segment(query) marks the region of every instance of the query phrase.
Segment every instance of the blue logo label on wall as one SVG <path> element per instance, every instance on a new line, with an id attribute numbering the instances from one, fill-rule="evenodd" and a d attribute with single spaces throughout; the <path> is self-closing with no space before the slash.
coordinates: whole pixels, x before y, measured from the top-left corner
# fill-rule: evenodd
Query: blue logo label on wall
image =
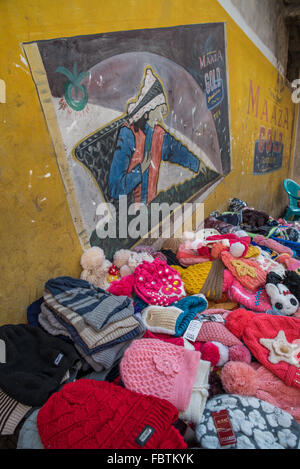
<path id="1" fill-rule="evenodd" d="M 280 169 L 282 165 L 283 150 L 284 146 L 281 142 L 271 142 L 270 151 L 267 147 L 267 143 L 265 142 L 262 149 L 260 145 L 259 139 L 255 143 L 254 159 L 253 172 L 254 175 L 264 174 Z"/>
<path id="2" fill-rule="evenodd" d="M 220 79 L 216 81 L 216 88 L 208 93 L 206 91 L 206 102 L 208 110 L 212 110 L 216 107 L 223 101 L 224 97 L 223 81 L 220 77 Z"/>

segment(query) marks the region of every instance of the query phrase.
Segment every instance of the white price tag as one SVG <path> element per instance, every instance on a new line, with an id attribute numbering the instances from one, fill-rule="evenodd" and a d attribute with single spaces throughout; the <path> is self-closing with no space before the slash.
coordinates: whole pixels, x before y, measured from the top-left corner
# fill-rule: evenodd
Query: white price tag
<path id="1" fill-rule="evenodd" d="M 222 316 L 222 315 L 219 314 L 215 314 L 214 317 L 216 322 L 219 322 L 224 323 L 225 321 Z"/>
<path id="2" fill-rule="evenodd" d="M 193 342 L 195 342 L 197 338 L 199 332 L 202 326 L 203 322 L 203 321 L 196 320 L 192 320 L 189 324 L 189 325 L 185 332 L 183 336 L 183 338 L 187 339 Z"/>

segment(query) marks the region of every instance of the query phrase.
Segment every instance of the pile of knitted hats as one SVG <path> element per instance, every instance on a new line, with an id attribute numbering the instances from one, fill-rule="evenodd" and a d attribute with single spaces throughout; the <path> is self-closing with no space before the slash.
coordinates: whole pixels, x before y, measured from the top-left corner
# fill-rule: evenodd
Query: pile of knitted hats
<path id="1" fill-rule="evenodd" d="M 125 349 L 133 338 L 141 337 L 145 331 L 144 325 L 138 317 L 134 315 L 133 301 L 127 296 L 116 296 L 81 279 L 76 279 L 69 277 L 60 277 L 55 279 L 51 279 L 46 282 L 41 309 L 38 319 L 41 326 L 51 334 L 55 335 L 59 334 L 69 338 L 82 358 L 97 372 L 111 367 L 123 354 Z"/>
<path id="2" fill-rule="evenodd" d="M 233 217 L 222 220 L 222 231 L 217 226 L 207 226 L 197 232 L 185 233 L 183 237 L 163 240 L 159 250 L 142 244 L 131 251 L 119 249 L 110 262 L 99 247 L 93 247 L 83 253 L 81 278 L 61 277 L 50 279 L 44 285 L 43 297 L 28 308 L 28 325 L 2 326 L 0 336 L 5 345 L 6 354 L 0 364 L 0 390 L 7 407 L 15 409 L 6 425 L 3 413 L 2 435 L 12 434 L 19 423 L 18 448 L 57 449 L 173 449 L 196 448 L 223 449 L 300 449 L 300 355 L 299 274 L 295 254 L 280 243 L 256 233 L 252 238 L 239 226 L 229 231 L 229 222 L 241 223 L 242 217 Z M 244 223 L 269 223 L 262 214 L 245 211 Z"/>

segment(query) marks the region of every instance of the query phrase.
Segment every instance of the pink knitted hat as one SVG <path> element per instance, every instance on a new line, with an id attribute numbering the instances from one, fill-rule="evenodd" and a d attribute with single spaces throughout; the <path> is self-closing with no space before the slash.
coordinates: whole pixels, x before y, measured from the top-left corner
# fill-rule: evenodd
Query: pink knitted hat
<path id="1" fill-rule="evenodd" d="M 293 257 L 293 252 L 289 247 L 284 245 L 280 243 L 275 240 L 268 238 L 266 238 L 262 235 L 256 235 L 253 240 L 254 242 L 260 246 L 263 246 L 268 248 L 278 253 L 286 253 Z"/>
<path id="2" fill-rule="evenodd" d="M 265 290 L 264 286 L 261 287 L 252 291 L 243 286 L 239 281 L 233 278 L 232 281 L 225 291 L 229 299 L 253 311 L 260 312 L 265 312 L 268 310 L 272 310 L 272 307 L 270 303 L 269 298 Z M 223 286 L 224 289 L 224 283 Z"/>
<path id="3" fill-rule="evenodd" d="M 195 341 L 200 342 L 208 342 L 213 341 L 218 342 L 229 347 L 236 345 L 242 345 L 242 342 L 232 333 L 226 328 L 225 324 L 211 321 L 203 322 L 203 323 Z"/>
<path id="4" fill-rule="evenodd" d="M 117 295 L 131 295 L 133 288 L 135 293 L 148 304 L 166 306 L 171 304 L 180 299 L 186 295 L 183 282 L 178 271 L 171 267 L 165 262 L 158 258 L 155 258 L 153 262 L 144 261 L 136 267 L 133 274 L 126 276 L 119 280 L 113 281 L 108 289 L 110 293 Z"/>
<path id="5" fill-rule="evenodd" d="M 200 353 L 195 351 L 189 350 L 158 339 L 142 339 L 134 340 L 130 346 L 126 349 L 120 364 L 120 372 L 122 380 L 126 388 L 139 393 L 162 398 L 167 400 L 173 404 L 178 410 L 183 411 L 188 408 L 191 397 L 200 359 Z"/>
<path id="6" fill-rule="evenodd" d="M 257 363 L 250 365 L 246 363 L 229 361 L 224 366 L 221 371 L 220 378 L 225 391 L 230 394 L 236 394 L 252 396 L 258 398 L 284 410 L 289 413 L 300 423 L 300 389 L 286 385 L 284 382 L 265 367 Z"/>
<path id="7" fill-rule="evenodd" d="M 191 247 L 192 243 L 191 241 L 186 241 L 186 242 L 180 245 L 177 252 L 176 256 L 179 261 L 181 265 L 186 266 L 204 262 L 211 260 L 211 256 L 207 247 L 206 249 L 208 250 L 203 253 L 199 254 L 199 252 Z"/>
<path id="8" fill-rule="evenodd" d="M 226 318 L 226 327 L 234 334 L 243 341 L 246 346 L 259 362 L 282 380 L 286 384 L 300 389 L 300 344 L 298 342 L 300 338 L 300 319 L 287 316 L 278 316 L 262 313 L 254 313 L 241 308 L 230 312 Z"/>
<path id="9" fill-rule="evenodd" d="M 221 258 L 223 262 L 227 268 L 238 281 L 244 286 L 251 290 L 254 290 L 266 284 L 266 272 L 261 269 L 258 263 L 249 259 L 243 258 L 236 258 L 226 251 L 222 251 Z"/>

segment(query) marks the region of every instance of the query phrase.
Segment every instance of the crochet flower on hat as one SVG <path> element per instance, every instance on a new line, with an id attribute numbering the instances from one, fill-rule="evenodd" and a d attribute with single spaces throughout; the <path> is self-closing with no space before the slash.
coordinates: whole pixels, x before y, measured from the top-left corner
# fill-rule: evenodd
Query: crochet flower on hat
<path id="1" fill-rule="evenodd" d="M 300 344 L 294 343 L 289 343 L 286 338 L 284 331 L 280 330 L 275 338 L 271 339 L 264 338 L 260 338 L 259 341 L 262 345 L 266 347 L 270 352 L 268 359 L 270 362 L 275 364 L 281 361 L 284 361 L 293 365 L 300 368 L 300 364 L 296 357 L 300 352 Z"/>
<path id="2" fill-rule="evenodd" d="M 155 364 L 157 370 L 168 376 L 169 375 L 174 375 L 174 374 L 179 372 L 180 368 L 178 364 L 170 358 L 169 357 L 169 360 L 167 356 L 159 355 L 153 355 L 153 360 Z"/>

